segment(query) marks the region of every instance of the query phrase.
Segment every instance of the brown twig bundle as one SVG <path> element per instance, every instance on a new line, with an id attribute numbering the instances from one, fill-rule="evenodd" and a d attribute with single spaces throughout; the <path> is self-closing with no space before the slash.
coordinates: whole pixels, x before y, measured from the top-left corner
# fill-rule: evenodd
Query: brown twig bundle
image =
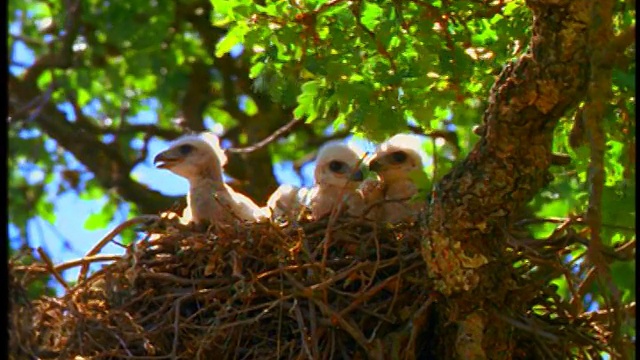
<path id="1" fill-rule="evenodd" d="M 284 228 L 268 224 L 219 229 L 215 232 L 199 233 L 184 229 L 151 236 L 150 240 L 142 242 L 118 260 L 70 288 L 62 298 L 43 298 L 33 304 L 35 310 L 27 316 L 29 325 L 19 339 L 24 352 L 32 356 L 64 358 L 79 356 L 95 358 L 171 358 L 194 359 L 225 358 L 374 358 L 390 352 L 391 347 L 406 348 L 420 329 L 410 326 L 415 314 L 428 301 L 425 264 L 419 254 L 419 232 L 407 226 L 381 230 L 374 224 L 355 219 L 339 219 L 327 230 L 327 220 Z"/>
<path id="2" fill-rule="evenodd" d="M 615 354 L 611 316 L 635 312 L 635 303 L 626 308 L 589 313 L 580 309 L 569 299 L 562 299 L 549 284 L 550 279 L 564 274 L 569 280 L 573 275 L 560 256 L 581 243 L 566 237 L 544 241 L 515 239 L 505 228 L 506 245 L 491 267 L 502 266 L 512 281 L 505 281 L 504 271 L 486 286 L 466 295 L 447 298 L 433 293 L 424 260 L 420 254 L 420 226 L 403 224 L 391 228 L 361 219 L 333 216 L 316 222 L 305 219 L 292 226 L 262 224 L 219 227 L 202 233 L 162 220 L 162 231 L 150 230 L 146 240 L 131 246 L 124 256 L 99 255 L 100 247 L 126 226 L 151 220 L 147 218 L 133 219 L 111 231 L 86 257 L 56 266 L 45 256 L 43 262 L 27 266 L 10 263 L 10 313 L 9 322 L 11 358 L 80 359 L 426 359 L 436 356 L 444 338 L 454 335 L 457 347 L 467 336 L 490 339 L 491 333 L 472 316 L 461 322 L 455 319 L 458 303 L 471 302 L 477 306 L 484 304 L 491 321 L 511 328 L 511 358 L 593 358 L 603 351 Z M 60 297 L 43 297 L 31 302 L 25 293 L 27 285 L 48 275 L 63 283 L 67 293 Z M 76 284 L 66 284 L 59 273 L 74 266 L 83 268 Z M 486 307 L 495 289 L 510 295 L 498 308 Z M 89 263 L 113 261 L 92 274 L 87 272 Z"/>

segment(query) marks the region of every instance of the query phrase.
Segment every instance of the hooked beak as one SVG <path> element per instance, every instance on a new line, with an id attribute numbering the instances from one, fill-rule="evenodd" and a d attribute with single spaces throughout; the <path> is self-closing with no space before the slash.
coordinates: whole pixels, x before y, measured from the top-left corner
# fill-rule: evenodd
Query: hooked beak
<path id="1" fill-rule="evenodd" d="M 165 150 L 167 151 L 162 152 L 155 156 L 153 162 L 156 167 L 161 169 L 165 169 L 170 167 L 174 164 L 179 160 L 179 158 L 172 154 L 173 153 L 169 150 Z"/>
<path id="2" fill-rule="evenodd" d="M 363 181 L 364 177 L 363 171 L 360 169 L 356 170 L 358 171 L 353 172 L 350 176 L 350 180 L 358 182 Z"/>

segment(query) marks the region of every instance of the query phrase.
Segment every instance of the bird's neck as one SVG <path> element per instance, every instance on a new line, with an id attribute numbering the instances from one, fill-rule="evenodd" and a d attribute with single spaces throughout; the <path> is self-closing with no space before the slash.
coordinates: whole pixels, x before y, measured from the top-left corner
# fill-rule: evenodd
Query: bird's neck
<path id="1" fill-rule="evenodd" d="M 206 193 L 207 191 L 210 193 L 220 189 L 224 188 L 225 185 L 223 181 L 221 176 L 219 177 L 199 177 L 190 179 L 189 183 L 191 188 L 189 189 L 190 193 Z"/>
<path id="2" fill-rule="evenodd" d="M 213 184 L 223 184 L 222 169 L 216 166 L 209 166 L 203 168 L 189 180 L 192 188 L 195 186 L 203 186 Z"/>
<path id="3" fill-rule="evenodd" d="M 319 184 L 316 189 L 317 195 L 321 198 L 338 200 L 342 197 L 348 196 L 351 193 L 355 191 L 355 187 L 349 184 L 345 185 L 325 184 Z"/>
<path id="4" fill-rule="evenodd" d="M 201 178 L 191 179 L 189 191 L 187 195 L 187 205 L 191 210 L 194 223 L 198 223 L 205 219 L 211 219 L 213 209 L 219 207 L 215 205 L 217 201 L 214 194 L 218 192 L 226 186 L 220 177 L 219 181 L 212 178 Z"/>
<path id="5" fill-rule="evenodd" d="M 204 196 L 211 197 L 213 193 L 226 187 L 222 178 L 221 169 L 217 169 L 213 167 L 206 168 L 208 169 L 203 169 L 201 173 L 189 179 L 190 186 L 189 191 L 188 201 L 192 201 L 194 196 L 200 197 Z"/>
<path id="6" fill-rule="evenodd" d="M 340 184 L 332 183 L 322 183 L 318 184 L 318 187 L 323 191 L 330 191 L 334 192 L 339 191 L 344 189 L 347 192 L 352 191 L 358 187 L 358 184 L 353 182 L 349 182 Z"/>
<path id="7" fill-rule="evenodd" d="M 386 191 L 384 191 L 388 194 L 394 194 L 392 198 L 401 198 L 415 194 L 417 187 L 414 182 L 410 179 L 406 178 L 402 178 L 400 179 L 395 179 L 395 181 L 385 182 Z"/>

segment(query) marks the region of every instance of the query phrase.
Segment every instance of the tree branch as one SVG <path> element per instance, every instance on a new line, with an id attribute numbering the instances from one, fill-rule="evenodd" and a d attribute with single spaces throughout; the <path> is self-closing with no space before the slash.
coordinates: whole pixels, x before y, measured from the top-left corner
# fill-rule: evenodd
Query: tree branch
<path id="1" fill-rule="evenodd" d="M 78 34 L 80 21 L 79 20 L 82 12 L 81 8 L 82 0 L 66 0 L 65 3 L 67 17 L 64 24 L 63 35 L 59 38 L 60 46 L 60 50 L 56 52 L 52 52 L 38 58 L 32 66 L 27 69 L 24 75 L 24 79 L 25 83 L 36 83 L 40 75 L 46 70 L 56 68 L 66 68 L 71 66 L 73 61 L 73 46 Z"/>
<path id="2" fill-rule="evenodd" d="M 191 64 L 191 71 L 189 75 L 189 82 L 183 97 L 181 107 L 181 113 L 185 120 L 185 124 L 190 130 L 200 132 L 205 131 L 204 122 L 204 112 L 211 100 L 211 77 L 209 72 L 209 68 L 201 59 Z"/>
<path id="3" fill-rule="evenodd" d="M 503 260 L 509 256 L 505 252 L 505 236 L 499 231 L 499 224 L 504 224 L 512 217 L 544 186 L 550 165 L 553 130 L 561 117 L 584 98 L 589 68 L 587 29 L 590 17 L 587 0 L 558 1 L 530 0 L 526 2 L 535 14 L 529 52 L 511 63 L 506 65 L 490 91 L 488 105 L 483 117 L 484 135 L 463 161 L 457 165 L 435 185 L 422 225 L 422 254 L 437 292 L 449 295 L 452 303 L 443 317 L 455 322 L 480 309 L 486 309 L 497 303 L 504 304 L 513 288 L 505 283 L 510 277 L 513 263 Z M 507 329 L 488 322 L 484 331 L 493 333 L 492 338 L 507 339 Z M 455 348 L 456 335 L 452 334 L 441 346 Z M 485 348 L 488 358 L 501 358 L 494 348 Z M 524 310 L 525 302 L 512 305 L 515 311 Z M 508 340 L 502 340 L 501 346 L 507 346 Z M 443 347 L 442 354 L 450 353 Z"/>
<path id="4" fill-rule="evenodd" d="M 33 120 L 44 132 L 72 154 L 93 173 L 100 184 L 106 189 L 115 189 L 124 200 L 135 203 L 142 213 L 153 214 L 158 213 L 170 207 L 179 197 L 167 197 L 132 179 L 129 174 L 133 164 L 126 159 L 117 149 L 101 142 L 95 134 L 88 134 L 87 130 L 67 121 L 64 113 L 57 109 L 54 104 L 49 101 L 43 105 L 41 113 Z M 27 102 L 31 99 L 42 96 L 36 84 L 20 80 L 11 74 L 9 80 L 9 88 L 12 96 L 21 103 Z"/>
<path id="5" fill-rule="evenodd" d="M 590 239 L 588 247 L 588 258 L 594 266 L 601 287 L 608 288 L 609 292 L 602 291 L 606 306 L 612 308 L 620 308 L 621 296 L 619 289 L 615 285 L 606 260 L 603 256 L 604 246 L 601 236 L 602 224 L 602 196 L 604 188 L 605 172 L 604 168 L 606 137 L 602 124 L 606 117 L 606 108 L 611 97 L 612 77 L 612 63 L 608 58 L 607 50 L 613 36 L 613 26 L 612 22 L 614 5 L 613 0 L 603 0 L 590 3 L 590 14 L 593 21 L 588 31 L 590 60 L 590 74 L 583 120 L 590 147 L 590 162 L 588 168 L 589 202 L 586 217 L 586 222 L 590 229 Z M 613 332 L 611 342 L 621 354 L 626 353 L 621 334 L 622 320 L 619 313 L 613 313 L 611 325 Z M 624 41 L 618 45 L 622 49 L 626 48 Z"/>
<path id="6" fill-rule="evenodd" d="M 277 130 L 270 135 L 266 138 L 255 144 L 248 147 L 242 148 L 233 148 L 227 149 L 228 152 L 233 153 L 250 153 L 259 150 L 263 148 L 269 144 L 281 138 L 286 136 L 292 132 L 295 128 L 304 123 L 304 119 L 295 119 Z"/>

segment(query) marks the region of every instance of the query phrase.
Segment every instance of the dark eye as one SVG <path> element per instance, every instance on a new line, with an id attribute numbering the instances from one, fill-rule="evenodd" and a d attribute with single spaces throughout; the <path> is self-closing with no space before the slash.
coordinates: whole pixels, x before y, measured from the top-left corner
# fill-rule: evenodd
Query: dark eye
<path id="1" fill-rule="evenodd" d="M 344 172 L 344 163 L 343 163 L 339 161 L 331 161 L 329 164 L 329 169 L 333 172 L 340 173 Z"/>
<path id="2" fill-rule="evenodd" d="M 185 155 L 187 155 L 193 151 L 193 146 L 188 144 L 183 145 L 179 146 L 178 151 L 179 149 L 180 154 Z"/>
<path id="3" fill-rule="evenodd" d="M 401 151 L 397 151 L 391 154 L 391 156 L 395 163 L 400 163 L 404 162 L 407 158 L 407 154 L 405 152 Z"/>

